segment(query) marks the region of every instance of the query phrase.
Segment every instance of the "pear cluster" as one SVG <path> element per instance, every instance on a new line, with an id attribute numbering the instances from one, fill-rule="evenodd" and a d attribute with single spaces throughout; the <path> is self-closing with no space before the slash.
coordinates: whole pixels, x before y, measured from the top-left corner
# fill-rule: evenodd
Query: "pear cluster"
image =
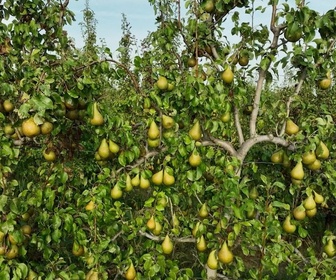
<path id="1" fill-rule="evenodd" d="M 100 163 L 102 163 L 111 158 L 115 155 L 120 151 L 120 146 L 113 141 L 114 140 L 103 138 L 95 154 L 95 159 Z"/>

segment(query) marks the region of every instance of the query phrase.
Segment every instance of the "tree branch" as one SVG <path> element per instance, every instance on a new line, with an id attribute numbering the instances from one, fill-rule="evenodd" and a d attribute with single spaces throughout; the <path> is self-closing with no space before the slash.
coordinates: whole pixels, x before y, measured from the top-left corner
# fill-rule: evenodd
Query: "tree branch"
<path id="1" fill-rule="evenodd" d="M 196 243 L 196 239 L 192 237 L 184 237 L 182 238 L 171 238 L 171 240 L 177 243 Z M 152 234 L 145 232 L 144 232 L 140 230 L 139 233 L 140 235 L 145 237 L 154 241 L 163 241 L 164 239 L 164 237 L 156 236 Z"/>
<path id="2" fill-rule="evenodd" d="M 234 106 L 234 118 L 235 126 L 237 130 L 239 142 L 239 143 L 241 146 L 244 141 L 244 137 L 240 121 L 239 116 L 239 111 L 237 107 L 238 106 Z"/>
<path id="3" fill-rule="evenodd" d="M 212 141 L 202 141 L 202 145 L 205 146 L 218 146 L 222 148 L 228 152 L 231 156 L 237 156 L 237 152 L 233 146 L 229 141 L 225 141 L 218 139 L 215 138 L 210 136 L 210 140 Z"/>

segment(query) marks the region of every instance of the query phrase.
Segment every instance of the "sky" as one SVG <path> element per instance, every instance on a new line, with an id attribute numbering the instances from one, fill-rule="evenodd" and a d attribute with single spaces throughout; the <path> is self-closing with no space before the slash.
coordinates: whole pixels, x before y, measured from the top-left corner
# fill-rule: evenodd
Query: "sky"
<path id="1" fill-rule="evenodd" d="M 131 32 L 139 42 L 148 35 L 149 32 L 155 30 L 155 17 L 153 7 L 149 4 L 148 0 L 123 0 L 119 1 L 115 0 L 92 0 L 89 2 L 90 8 L 94 11 L 97 22 L 96 28 L 98 43 L 99 45 L 102 38 L 106 44 L 113 52 L 117 49 L 121 35 L 121 30 L 122 14 L 125 14 L 127 19 L 131 26 Z M 83 41 L 80 23 L 83 19 L 82 12 L 85 7 L 85 0 L 70 0 L 69 8 L 75 13 L 76 21 L 70 26 L 66 27 L 69 34 L 75 41 L 76 47 L 83 47 Z M 314 9 L 323 14 L 330 9 L 335 8 L 335 4 L 333 0 L 313 0 L 305 2 L 308 3 L 310 8 Z M 269 13 L 258 17 L 259 21 L 269 22 Z M 256 0 L 262 3 L 268 3 L 270 0 Z M 289 3 L 295 3 L 295 0 L 288 0 Z"/>

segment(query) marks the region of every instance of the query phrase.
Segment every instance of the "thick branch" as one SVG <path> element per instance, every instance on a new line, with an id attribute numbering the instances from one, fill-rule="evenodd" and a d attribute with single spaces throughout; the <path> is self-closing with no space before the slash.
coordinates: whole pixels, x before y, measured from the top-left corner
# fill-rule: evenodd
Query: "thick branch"
<path id="1" fill-rule="evenodd" d="M 235 126 L 237 130 L 239 142 L 239 143 L 241 146 L 244 141 L 244 137 L 240 121 L 239 116 L 239 111 L 237 107 L 238 106 L 234 106 L 234 118 Z"/>
<path id="2" fill-rule="evenodd" d="M 196 243 L 196 239 L 192 237 L 184 237 L 182 238 L 171 238 L 171 240 L 177 243 Z M 140 230 L 139 233 L 140 235 L 145 237 L 154 241 L 163 241 L 164 239 L 164 237 L 156 236 L 146 232 L 144 232 Z"/>
<path id="3" fill-rule="evenodd" d="M 228 152 L 231 156 L 237 156 L 237 152 L 231 143 L 227 141 L 222 141 L 224 140 L 217 139 L 213 137 L 210 137 L 210 140 L 212 141 L 202 141 L 202 145 L 205 146 L 218 146 L 222 148 Z"/>

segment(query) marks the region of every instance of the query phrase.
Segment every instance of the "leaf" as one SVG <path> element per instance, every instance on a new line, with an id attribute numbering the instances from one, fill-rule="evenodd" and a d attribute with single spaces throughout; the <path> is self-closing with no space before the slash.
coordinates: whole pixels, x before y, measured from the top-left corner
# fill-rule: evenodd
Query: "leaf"
<path id="1" fill-rule="evenodd" d="M 8 196 L 4 195 L 0 195 L 0 212 L 4 212 L 4 208 L 6 205 L 8 200 Z"/>
<path id="2" fill-rule="evenodd" d="M 272 204 L 272 206 L 279 208 L 282 208 L 286 210 L 290 210 L 290 206 L 289 204 L 278 201 L 273 201 Z"/>

